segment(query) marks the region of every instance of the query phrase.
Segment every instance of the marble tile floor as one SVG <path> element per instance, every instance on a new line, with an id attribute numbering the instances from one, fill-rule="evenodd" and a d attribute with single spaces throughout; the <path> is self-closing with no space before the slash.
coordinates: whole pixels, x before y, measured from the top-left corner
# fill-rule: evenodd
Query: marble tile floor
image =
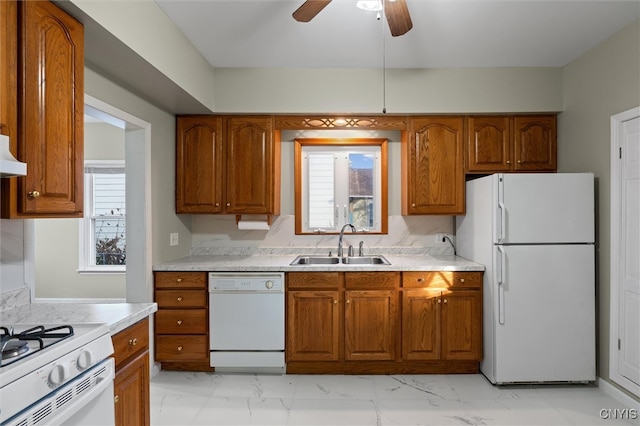
<path id="1" fill-rule="evenodd" d="M 584 385 L 562 386 L 521 386 L 499 387 L 492 386 L 483 375 L 371 375 L 365 376 L 333 375 L 279 375 L 223 374 L 162 371 L 151 380 L 151 425 L 374 425 L 640 425 L 640 413 L 621 410 L 628 408 L 595 386 Z M 608 410 L 609 417 L 601 415 L 601 410 Z"/>

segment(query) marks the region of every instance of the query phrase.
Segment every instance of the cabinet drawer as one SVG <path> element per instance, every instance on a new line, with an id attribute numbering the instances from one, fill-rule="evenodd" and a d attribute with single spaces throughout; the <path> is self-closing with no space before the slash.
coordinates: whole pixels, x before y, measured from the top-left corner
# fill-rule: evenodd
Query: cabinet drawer
<path id="1" fill-rule="evenodd" d="M 200 361 L 209 359 L 209 343 L 206 335 L 190 335 L 186 336 L 180 335 L 156 335 L 156 361 Z"/>
<path id="2" fill-rule="evenodd" d="M 429 287 L 445 289 L 450 287 L 469 288 L 480 288 L 482 285 L 482 272 L 464 272 L 442 271 L 425 271 L 423 272 L 404 272 L 402 275 L 402 286 L 406 288 L 420 288 Z"/>
<path id="3" fill-rule="evenodd" d="M 324 289 L 330 288 L 334 289 L 339 287 L 340 277 L 338 272 L 292 272 L 286 274 L 286 284 L 289 289 L 301 288 Z"/>
<path id="4" fill-rule="evenodd" d="M 207 272 L 155 272 L 155 289 L 164 288 L 196 288 L 207 289 Z"/>
<path id="5" fill-rule="evenodd" d="M 142 352 L 147 350 L 149 345 L 149 321 L 147 317 L 145 319 L 138 322 L 116 334 L 112 338 L 114 349 L 115 364 L 117 370 L 123 363 L 123 362 Z"/>
<path id="6" fill-rule="evenodd" d="M 193 334 L 206 333 L 208 320 L 206 313 L 208 312 L 203 309 L 194 310 L 172 309 L 164 309 L 156 311 L 156 334 Z"/>
<path id="7" fill-rule="evenodd" d="M 156 290 L 156 301 L 159 308 L 181 308 L 185 307 L 192 308 L 205 308 L 207 305 L 207 297 L 208 293 L 202 290 Z"/>
<path id="8" fill-rule="evenodd" d="M 354 272 L 350 273 L 348 271 L 345 275 L 345 287 L 348 289 L 396 289 L 400 281 L 400 272 Z"/>

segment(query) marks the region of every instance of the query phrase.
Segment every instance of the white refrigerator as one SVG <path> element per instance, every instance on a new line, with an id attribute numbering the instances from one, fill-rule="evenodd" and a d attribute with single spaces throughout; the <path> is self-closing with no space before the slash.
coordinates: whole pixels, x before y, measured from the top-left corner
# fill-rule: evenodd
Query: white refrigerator
<path id="1" fill-rule="evenodd" d="M 466 215 L 456 217 L 456 245 L 458 255 L 485 265 L 483 292 L 483 359 L 480 366 L 483 374 L 494 384 L 524 383 L 592 382 L 596 379 L 595 278 L 595 229 L 594 178 L 592 173 L 527 174 L 495 174 L 466 182 Z"/>

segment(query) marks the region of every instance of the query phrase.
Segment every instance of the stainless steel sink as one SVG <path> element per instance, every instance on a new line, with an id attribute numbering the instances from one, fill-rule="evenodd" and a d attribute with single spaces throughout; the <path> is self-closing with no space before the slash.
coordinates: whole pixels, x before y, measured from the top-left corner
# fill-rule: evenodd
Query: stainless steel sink
<path id="1" fill-rule="evenodd" d="M 385 257 L 380 255 L 366 256 L 342 257 L 344 258 L 321 256 L 314 256 L 303 255 L 296 257 L 289 265 L 337 265 L 341 264 L 350 265 L 390 265 L 390 262 Z"/>
<path id="2" fill-rule="evenodd" d="M 384 256 L 378 255 L 374 255 L 372 256 L 362 256 L 346 257 L 342 258 L 342 263 L 346 264 L 359 265 L 390 265 L 390 263 Z"/>
<path id="3" fill-rule="evenodd" d="M 294 260 L 290 265 L 327 265 L 338 264 L 340 263 L 340 259 L 336 257 L 318 256 L 297 256 Z"/>

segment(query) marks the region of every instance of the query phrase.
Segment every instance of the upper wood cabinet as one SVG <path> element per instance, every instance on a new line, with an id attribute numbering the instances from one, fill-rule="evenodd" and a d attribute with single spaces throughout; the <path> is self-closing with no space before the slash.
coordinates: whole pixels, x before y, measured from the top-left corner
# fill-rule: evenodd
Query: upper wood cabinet
<path id="1" fill-rule="evenodd" d="M 279 214 L 280 200 L 280 148 L 279 133 L 273 131 L 273 117 L 267 116 L 186 116 L 177 118 L 176 185 L 176 213 L 266 214 L 273 215 Z"/>
<path id="2" fill-rule="evenodd" d="M 0 63 L 3 92 L 1 114 L 7 116 L 5 104 L 16 102 L 18 111 L 17 126 L 14 131 L 10 121 L 8 134 L 16 141 L 16 157 L 27 164 L 27 176 L 4 180 L 2 184 L 2 217 L 8 218 L 51 217 L 81 217 L 83 209 L 83 169 L 84 43 L 84 30 L 82 24 L 57 7 L 54 3 L 46 1 L 18 2 L 19 11 L 17 25 L 4 27 L 5 20 L 13 15 L 11 2 L 2 2 L 2 47 L 19 39 L 17 69 L 13 68 L 11 58 L 7 59 L 4 51 L 0 55 L 4 57 Z"/>
<path id="3" fill-rule="evenodd" d="M 528 171 L 557 171 L 557 150 L 556 115 L 532 115 L 530 116 L 469 116 L 468 121 L 467 154 L 466 169 L 467 173 L 484 173 Z"/>
<path id="4" fill-rule="evenodd" d="M 402 215 L 437 214 L 464 214 L 464 162 L 463 155 L 464 117 L 423 117 L 409 119 L 407 139 L 402 141 Z"/>

